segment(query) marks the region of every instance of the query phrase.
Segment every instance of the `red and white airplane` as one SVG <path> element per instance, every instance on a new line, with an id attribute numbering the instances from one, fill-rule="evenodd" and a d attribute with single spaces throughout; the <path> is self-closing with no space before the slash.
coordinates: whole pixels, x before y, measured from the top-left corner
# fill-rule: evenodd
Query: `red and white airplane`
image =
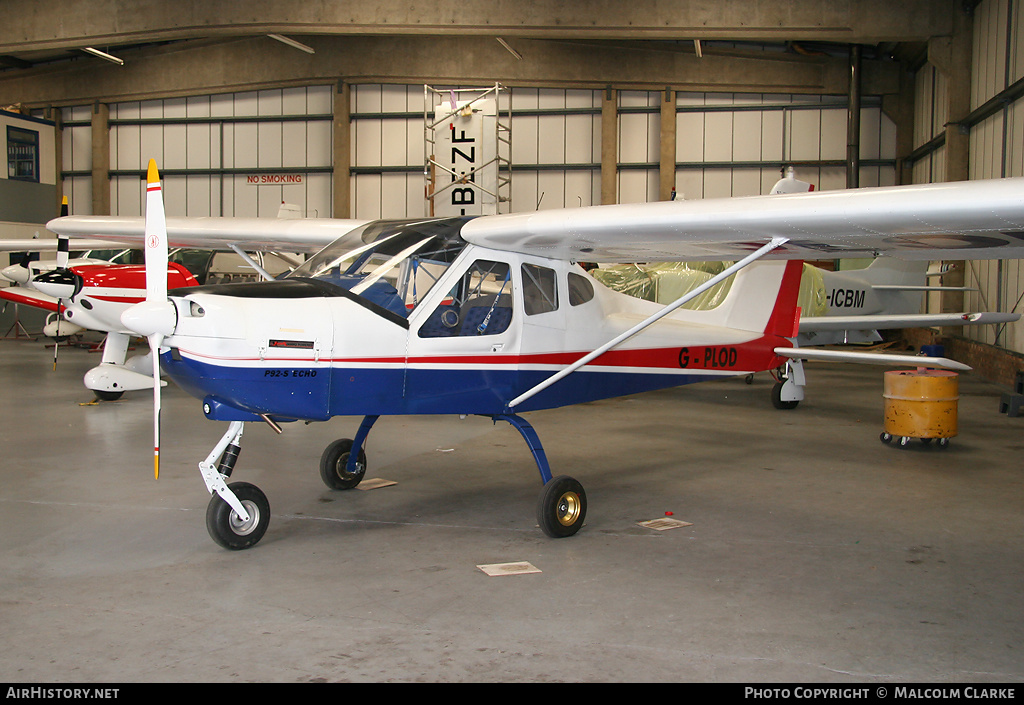
<path id="1" fill-rule="evenodd" d="M 93 257 L 69 258 L 69 238 L 61 236 L 55 241 L 0 241 L 0 248 L 10 251 L 43 250 L 52 245 L 57 249 L 57 260 L 10 265 L 0 273 L 19 286 L 0 288 L 0 299 L 47 310 L 52 314 L 43 331 L 45 335 L 57 339 L 87 330 L 106 333 L 101 363 L 84 374 L 84 385 L 101 400 L 117 400 L 127 391 L 150 389 L 154 384 L 150 354 L 128 357 L 132 333 L 121 324 L 121 315 L 128 307 L 146 299 L 146 271 L 144 265 L 114 263 Z M 169 242 L 176 248 L 210 249 L 233 251 L 267 279 L 273 277 L 250 255 L 248 251 L 269 252 L 272 248 L 265 236 L 255 247 L 250 248 L 247 239 L 249 232 L 263 232 L 269 222 L 280 223 L 268 218 L 240 219 L 211 218 L 207 219 L 188 219 L 188 226 L 182 229 L 177 220 L 171 219 Z M 342 220 L 311 226 L 302 219 L 290 222 L 307 224 L 303 242 L 295 244 L 296 252 L 313 252 L 353 227 Z M 167 285 L 171 289 L 199 285 L 196 276 L 181 262 L 169 261 L 167 267 Z M 141 232 L 144 219 L 104 217 L 103 222 L 116 238 L 118 229 L 129 228 Z M 89 240 L 88 245 L 110 247 L 139 246 L 142 240 L 128 237 L 117 240 Z M 216 236 L 210 236 L 203 228 L 216 227 Z"/>
<path id="2" fill-rule="evenodd" d="M 953 361 L 793 348 L 798 326 L 797 293 L 802 259 L 892 255 L 918 259 L 967 258 L 1024 257 L 1024 179 L 598 207 L 508 215 L 365 223 L 281 280 L 166 290 L 166 239 L 159 176 L 150 163 L 145 255 L 150 275 L 146 301 L 130 307 L 122 316 L 124 327 L 147 338 L 164 373 L 201 402 L 207 418 L 228 422 L 227 431 L 199 467 L 211 496 L 206 525 L 216 543 L 235 550 L 254 546 L 266 532 L 271 512 L 266 496 L 253 484 L 230 481 L 246 422 L 325 421 L 338 415 L 364 417 L 354 438 L 334 441 L 321 456 L 320 473 L 327 486 L 341 490 L 357 485 L 367 469 L 364 442 L 378 416 L 389 414 L 478 414 L 511 423 L 527 441 L 544 483 L 536 514 L 542 530 L 551 537 L 573 536 L 583 524 L 588 506 L 582 483 L 568 476 L 553 477 L 537 434 L 521 413 L 775 368 L 792 359 L 841 359 L 965 369 Z M 736 274 L 728 296 L 719 307 L 702 312 L 680 309 L 696 290 L 665 307 L 611 291 L 589 276 L 577 263 L 686 260 L 737 260 L 714 282 Z M 95 226 L 67 218 L 48 225 L 56 233 L 108 237 Z M 160 388 L 154 387 L 154 470 L 159 471 Z"/>

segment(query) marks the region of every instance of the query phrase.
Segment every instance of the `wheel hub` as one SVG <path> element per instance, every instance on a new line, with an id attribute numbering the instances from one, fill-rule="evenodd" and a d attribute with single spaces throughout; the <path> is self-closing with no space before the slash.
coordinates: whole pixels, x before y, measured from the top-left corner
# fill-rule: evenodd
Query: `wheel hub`
<path id="1" fill-rule="evenodd" d="M 363 470 L 362 463 L 356 462 L 354 472 L 348 472 L 348 464 L 350 453 L 343 453 L 339 458 L 336 467 L 336 475 L 342 480 L 349 480 L 362 474 Z"/>
<path id="2" fill-rule="evenodd" d="M 241 536 L 246 536 L 256 529 L 259 523 L 260 514 L 258 506 L 250 500 L 242 500 L 242 504 L 244 508 L 249 515 L 249 521 L 243 521 L 236 512 L 232 511 L 229 518 L 230 527 L 235 534 Z"/>
<path id="3" fill-rule="evenodd" d="M 563 494 L 559 499 L 556 510 L 558 522 L 564 526 L 570 526 L 574 524 L 578 518 L 582 510 L 582 503 L 578 494 L 570 491 Z"/>

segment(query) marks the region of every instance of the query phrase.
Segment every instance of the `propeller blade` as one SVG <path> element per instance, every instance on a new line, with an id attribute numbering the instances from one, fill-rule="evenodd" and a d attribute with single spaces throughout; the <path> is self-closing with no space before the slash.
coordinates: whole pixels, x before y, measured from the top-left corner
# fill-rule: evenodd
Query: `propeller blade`
<path id="1" fill-rule="evenodd" d="M 150 159 L 147 172 L 147 196 L 145 226 L 145 259 L 147 290 L 147 301 L 165 301 L 167 297 L 167 278 L 168 254 L 166 224 L 161 185 L 155 160 Z"/>
<path id="2" fill-rule="evenodd" d="M 56 265 L 59 270 L 66 270 L 69 262 L 70 239 L 66 236 L 58 235 L 57 240 L 58 250 L 57 248 Z M 57 316 L 56 327 L 58 335 L 55 340 L 54 349 L 53 370 L 56 370 L 58 357 L 60 324 L 62 316 L 62 298 L 57 298 Z M 67 197 L 63 195 L 60 216 L 67 216 L 69 213 L 69 206 Z"/>
<path id="3" fill-rule="evenodd" d="M 66 236 L 58 235 L 57 240 L 58 249 L 57 250 L 56 263 L 58 269 L 66 269 L 69 261 L 69 245 L 70 239 Z M 61 216 L 68 216 L 68 201 L 65 195 L 62 200 L 61 212 Z"/>
<path id="4" fill-rule="evenodd" d="M 151 159 L 148 164 L 147 177 L 147 197 L 145 227 L 145 261 L 147 292 L 146 301 L 152 304 L 167 303 L 167 281 L 168 253 L 165 215 L 158 169 L 155 160 Z M 161 402 L 160 363 L 159 354 L 164 335 L 159 332 L 152 332 L 147 337 L 152 355 L 154 390 L 154 478 L 159 480 L 160 420 Z"/>
<path id="5" fill-rule="evenodd" d="M 154 395 L 154 479 L 159 479 L 159 469 L 160 441 L 161 435 L 160 431 L 161 397 L 160 370 L 159 349 L 163 339 L 163 335 L 155 334 L 148 337 L 153 363 Z"/>

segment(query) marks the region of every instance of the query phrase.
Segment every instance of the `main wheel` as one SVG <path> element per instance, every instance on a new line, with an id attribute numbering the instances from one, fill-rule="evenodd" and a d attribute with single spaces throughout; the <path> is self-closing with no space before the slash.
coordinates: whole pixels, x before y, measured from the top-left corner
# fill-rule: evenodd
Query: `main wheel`
<path id="1" fill-rule="evenodd" d="M 347 467 L 353 444 L 352 439 L 340 439 L 329 445 L 323 453 L 320 464 L 320 471 L 321 477 L 325 484 L 332 489 L 342 490 L 356 487 L 365 475 L 367 464 L 365 452 L 360 449 L 356 464 L 355 470 L 350 473 Z"/>
<path id="2" fill-rule="evenodd" d="M 119 399 L 123 396 L 124 392 L 120 391 L 93 390 L 96 398 L 100 401 L 115 401 Z"/>
<path id="3" fill-rule="evenodd" d="M 244 482 L 235 482 L 227 486 L 234 493 L 250 517 L 248 521 L 241 520 L 239 516 L 218 494 L 214 494 L 208 506 L 206 518 L 208 531 L 215 542 L 225 548 L 232 550 L 246 549 L 254 545 L 263 537 L 269 524 L 270 516 L 270 505 L 265 495 L 257 486 Z"/>
<path id="4" fill-rule="evenodd" d="M 582 485 L 570 476 L 559 476 L 548 482 L 542 490 L 537 509 L 538 523 L 545 534 L 553 538 L 561 538 L 574 535 L 583 525 L 587 508 L 587 499 Z"/>
<path id="5" fill-rule="evenodd" d="M 799 403 L 799 400 L 787 401 L 783 401 L 781 397 L 781 392 L 784 382 L 776 382 L 772 389 L 772 401 L 773 405 L 776 409 L 785 410 L 795 409 Z"/>

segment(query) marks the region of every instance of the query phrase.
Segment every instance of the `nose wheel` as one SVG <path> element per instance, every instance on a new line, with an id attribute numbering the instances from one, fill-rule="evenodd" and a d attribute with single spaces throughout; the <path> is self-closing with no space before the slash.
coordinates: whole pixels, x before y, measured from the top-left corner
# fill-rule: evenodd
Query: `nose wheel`
<path id="1" fill-rule="evenodd" d="M 226 483 L 238 458 L 244 426 L 242 421 L 234 421 L 205 460 L 198 464 L 208 490 L 212 496 L 207 508 L 206 521 L 208 532 L 216 544 L 231 550 L 240 550 L 250 548 L 260 541 L 267 529 L 271 515 L 269 502 L 265 494 L 256 486 L 245 482 Z"/>
<path id="2" fill-rule="evenodd" d="M 245 510 L 247 516 L 243 518 L 218 494 L 214 494 L 207 508 L 206 521 L 209 534 L 218 545 L 231 550 L 242 550 L 254 545 L 265 535 L 270 519 L 270 505 L 265 495 L 257 486 L 243 482 L 236 482 L 228 485 L 228 489 L 232 492 Z"/>

